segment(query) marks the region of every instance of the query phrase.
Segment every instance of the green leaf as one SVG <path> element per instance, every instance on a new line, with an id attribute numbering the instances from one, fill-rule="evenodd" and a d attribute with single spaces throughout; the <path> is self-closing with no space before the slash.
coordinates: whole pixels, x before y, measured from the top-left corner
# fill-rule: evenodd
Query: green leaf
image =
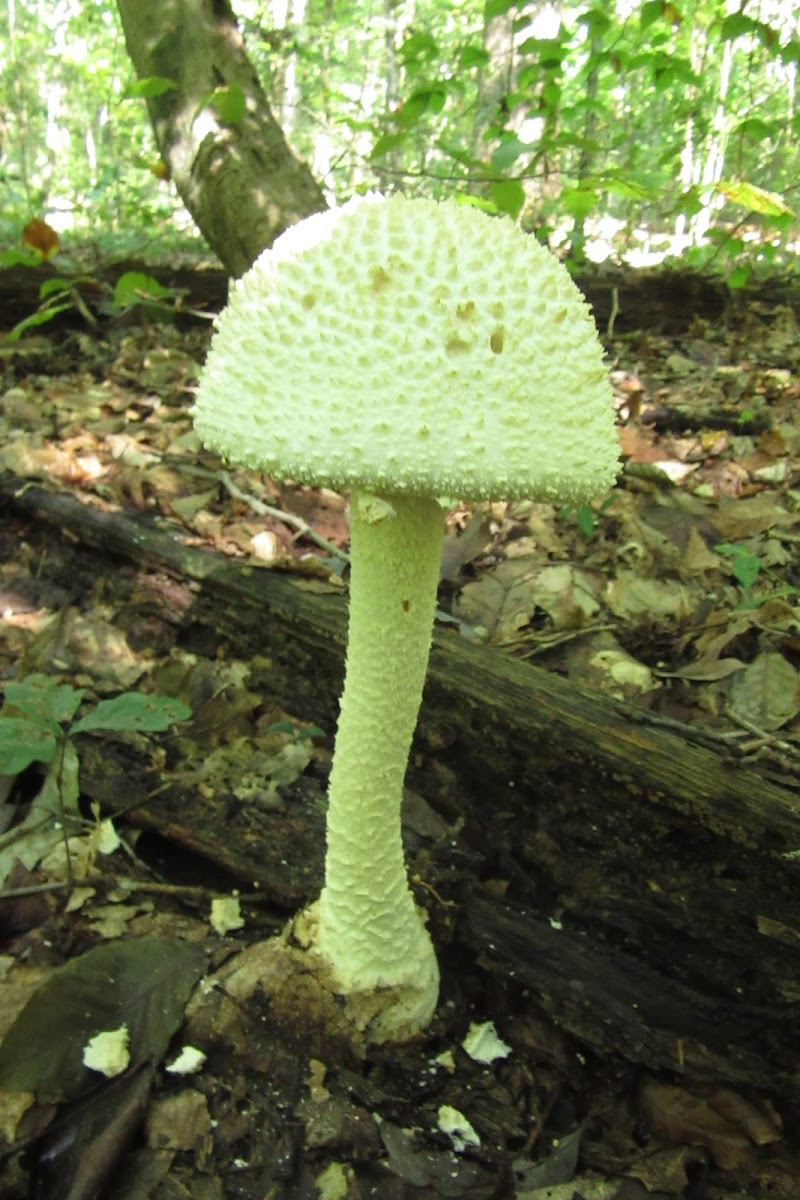
<path id="1" fill-rule="evenodd" d="M 596 519 L 594 511 L 590 505 L 580 505 L 576 512 L 576 522 L 581 533 L 586 540 L 591 540 L 594 534 L 596 526 Z"/>
<path id="2" fill-rule="evenodd" d="M 434 114 L 440 113 L 444 107 L 447 99 L 448 90 L 446 84 L 442 82 L 434 85 L 430 88 L 429 99 L 429 111 Z"/>
<path id="3" fill-rule="evenodd" d="M 419 63 L 424 60 L 430 60 L 438 56 L 439 50 L 437 42 L 431 34 L 424 32 L 415 32 L 405 39 L 399 49 L 399 56 L 404 65 L 408 67 Z"/>
<path id="4" fill-rule="evenodd" d="M 100 701 L 96 707 L 73 725 L 72 732 L 77 733 L 97 730 L 116 731 L 162 732 L 178 721 L 187 720 L 191 715 L 191 709 L 181 702 L 169 697 L 149 696 L 139 692 L 127 692 L 108 700 Z"/>
<path id="5" fill-rule="evenodd" d="M 162 76 L 154 75 L 139 80 L 130 87 L 127 94 L 131 98 L 141 98 L 148 99 L 158 97 L 166 92 L 177 88 L 177 83 L 173 80 Z"/>
<path id="6" fill-rule="evenodd" d="M 589 36 L 593 38 L 600 36 L 611 26 L 611 20 L 605 11 L 599 7 L 591 7 L 584 13 L 580 19 L 581 23 L 586 25 Z"/>
<path id="7" fill-rule="evenodd" d="M 774 128 L 774 123 L 768 123 L 758 116 L 750 116 L 740 122 L 732 131 L 732 137 L 743 136 L 754 142 L 764 141 L 773 134 Z"/>
<path id="8" fill-rule="evenodd" d="M 44 299 L 52 295 L 62 295 L 69 292 L 72 285 L 70 280 L 56 276 L 44 281 L 40 286 L 39 291 L 39 298 Z"/>
<path id="9" fill-rule="evenodd" d="M 665 61 L 663 60 L 653 69 L 653 79 L 656 90 L 662 92 L 675 83 L 691 86 L 697 85 L 700 81 L 699 77 L 695 75 L 687 61 L 673 57 Z"/>
<path id="10" fill-rule="evenodd" d="M 31 314 L 16 324 L 8 333 L 7 340 L 16 341 L 29 329 L 45 324 L 53 319 L 61 313 L 74 307 L 71 301 L 66 303 L 53 305 Z"/>
<path id="11" fill-rule="evenodd" d="M 0 715 L 0 775 L 18 775 L 34 762 L 50 763 L 55 756 L 57 745 L 56 736 L 37 723 L 26 718 L 8 717 Z"/>
<path id="12" fill-rule="evenodd" d="M 643 32 L 661 18 L 663 14 L 664 8 L 663 0 L 645 0 L 640 9 L 639 17 L 640 29 Z"/>
<path id="13" fill-rule="evenodd" d="M 488 21 L 495 17 L 505 14 L 512 8 L 516 6 L 517 0 L 486 0 L 484 7 L 484 19 Z"/>
<path id="14" fill-rule="evenodd" d="M 28 251 L 23 251 L 15 249 L 0 252 L 0 267 L 10 267 L 18 265 L 22 265 L 30 267 L 38 266 L 41 261 L 41 256 Z"/>
<path id="15" fill-rule="evenodd" d="M 538 66 L 541 70 L 555 72 L 560 70 L 567 53 L 567 48 L 557 39 L 546 39 L 541 42 L 541 52 Z"/>
<path id="16" fill-rule="evenodd" d="M 746 247 L 746 243 L 743 238 L 730 235 L 726 230 L 711 228 L 708 232 L 707 236 L 710 243 L 717 245 L 729 257 L 733 257 L 745 251 Z"/>
<path id="17" fill-rule="evenodd" d="M 800 63 L 800 42 L 796 39 L 790 39 L 780 47 L 778 51 L 778 55 L 784 64 L 796 63 Z"/>
<path id="18" fill-rule="evenodd" d="M 246 97 L 241 87 L 236 84 L 216 87 L 210 98 L 210 102 L 216 109 L 223 121 L 229 125 L 236 125 L 244 118 L 246 111 Z"/>
<path id="19" fill-rule="evenodd" d="M 297 741 L 301 742 L 310 738 L 322 738 L 326 737 L 325 731 L 318 726 L 313 724 L 301 730 L 297 734 Z"/>
<path id="20" fill-rule="evenodd" d="M 792 212 L 777 214 L 764 214 L 763 219 L 764 225 L 772 228 L 779 232 L 782 236 L 786 236 L 789 232 L 792 226 L 794 213 Z M 767 249 L 763 246 L 762 253 Z"/>
<path id="21" fill-rule="evenodd" d="M 515 218 L 519 215 L 525 201 L 525 193 L 522 183 L 517 180 L 506 180 L 491 183 L 490 192 L 493 201 L 499 211 L 504 212 Z"/>
<path id="22" fill-rule="evenodd" d="M 400 129 L 408 129 L 417 124 L 422 117 L 429 111 L 436 113 L 440 112 L 443 106 L 447 95 L 445 84 L 436 84 L 417 89 L 409 95 L 395 115 L 395 120 Z"/>
<path id="23" fill-rule="evenodd" d="M 428 109 L 428 96 L 424 93 L 417 93 L 410 96 L 403 102 L 402 106 L 395 114 L 395 121 L 400 129 L 407 130 L 417 124 Z"/>
<path id="24" fill-rule="evenodd" d="M 13 1091 L 31 1090 L 56 1100 L 75 1098 L 97 1084 L 97 1075 L 82 1064 L 84 1046 L 95 1034 L 128 1026 L 132 1068 L 149 1059 L 160 1060 L 182 1020 L 186 1003 L 205 967 L 203 948 L 174 938 L 151 938 L 103 943 L 55 971 L 52 977 L 34 994 L 6 1034 L 0 1047 L 0 1087 Z"/>
<path id="25" fill-rule="evenodd" d="M 456 193 L 454 197 L 457 202 L 477 209 L 488 213 L 491 215 L 497 215 L 497 210 L 496 205 L 490 200 L 479 196 L 463 193 Z"/>
<path id="26" fill-rule="evenodd" d="M 61 684 L 48 675 L 34 673 L 18 681 L 8 683 L 5 687 L 5 704 L 40 724 L 45 728 L 56 734 L 60 733 L 59 723 L 71 720 L 78 708 L 85 693 L 85 689 L 76 689 L 66 684 Z"/>
<path id="27" fill-rule="evenodd" d="M 146 300 L 158 300 L 175 295 L 172 290 L 161 285 L 158 280 L 144 273 L 135 271 L 129 271 L 120 276 L 114 288 L 113 301 L 116 308 L 127 308 Z"/>
<path id="28" fill-rule="evenodd" d="M 698 186 L 692 186 L 681 194 L 678 199 L 675 211 L 683 213 L 686 217 L 691 217 L 702 211 L 705 206 L 702 191 Z"/>
<path id="29" fill-rule="evenodd" d="M 463 48 L 460 53 L 458 62 L 461 70 L 468 70 L 473 68 L 486 66 L 490 61 L 490 55 L 483 47 L 475 45 L 468 45 Z"/>
<path id="30" fill-rule="evenodd" d="M 381 135 L 376 141 L 370 154 L 370 159 L 373 161 L 396 149 L 405 143 L 408 136 L 404 133 L 391 133 Z"/>
<path id="31" fill-rule="evenodd" d="M 268 726 L 266 732 L 270 733 L 277 732 L 283 732 L 293 734 L 295 731 L 295 725 L 289 719 L 284 719 L 272 723 Z"/>
<path id="32" fill-rule="evenodd" d="M 750 267 L 746 265 L 742 265 L 734 268 L 730 271 L 726 278 L 726 285 L 733 290 L 742 289 L 747 283 L 751 273 Z"/>
<path id="33" fill-rule="evenodd" d="M 731 14 L 723 20 L 720 32 L 720 40 L 725 41 L 731 40 L 748 33 L 753 33 L 756 29 L 758 23 L 752 18 L 740 11 Z"/>
<path id="34" fill-rule="evenodd" d="M 652 201 L 657 193 L 655 189 L 630 178 L 619 177 L 615 178 L 603 177 L 592 181 L 592 185 L 608 192 L 626 199 L 644 201 Z"/>
<path id="35" fill-rule="evenodd" d="M 491 158 L 491 164 L 497 171 L 505 171 L 514 164 L 521 155 L 530 151 L 532 146 L 523 142 L 517 136 L 513 135 L 504 140 L 494 151 Z"/>
<path id="36" fill-rule="evenodd" d="M 579 187 L 573 188 L 567 187 L 562 190 L 559 198 L 560 204 L 567 213 L 580 220 L 586 217 L 596 208 L 598 201 L 598 194 L 594 189 Z"/>
<path id="37" fill-rule="evenodd" d="M 779 195 L 743 180 L 738 181 L 734 180 L 730 181 L 722 180 L 716 186 L 717 191 L 733 202 L 741 205 L 751 211 L 766 215 L 776 216 L 787 214 L 792 214 L 792 210 Z"/>
<path id="38" fill-rule="evenodd" d="M 743 588 L 748 589 L 754 585 L 760 572 L 760 560 L 744 544 L 738 543 L 718 543 L 714 548 L 717 553 L 731 559 L 730 566 L 731 572 Z"/>
<path id="39" fill-rule="evenodd" d="M 544 83 L 540 93 L 543 110 L 547 115 L 551 115 L 556 112 L 561 100 L 562 90 L 560 84 L 554 81 Z"/>

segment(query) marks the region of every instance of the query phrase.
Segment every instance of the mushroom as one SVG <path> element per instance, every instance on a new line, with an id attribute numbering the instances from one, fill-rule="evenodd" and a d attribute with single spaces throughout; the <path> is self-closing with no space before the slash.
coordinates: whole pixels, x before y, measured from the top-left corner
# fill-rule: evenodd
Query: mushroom
<path id="1" fill-rule="evenodd" d="M 219 322 L 198 389 L 193 419 L 202 442 L 232 462 L 311 485 L 351 490 L 351 584 L 346 672 L 329 786 L 324 887 L 317 904 L 305 914 L 306 943 L 367 1040 L 404 1040 L 423 1029 L 437 1005 L 439 974 L 431 939 L 409 888 L 401 838 L 401 794 L 430 652 L 447 496 L 470 501 L 527 499 L 576 504 L 605 491 L 616 479 L 618 451 L 607 371 L 589 310 L 563 264 L 507 219 L 496 219 L 465 203 L 368 195 L 290 227 L 237 284 Z"/>

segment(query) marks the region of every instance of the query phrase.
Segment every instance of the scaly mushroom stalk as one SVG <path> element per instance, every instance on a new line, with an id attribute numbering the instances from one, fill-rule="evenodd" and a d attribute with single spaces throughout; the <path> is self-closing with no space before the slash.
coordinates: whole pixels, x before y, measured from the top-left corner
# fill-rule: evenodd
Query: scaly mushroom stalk
<path id="1" fill-rule="evenodd" d="M 401 837 L 401 798 L 411 742 L 419 711 L 431 643 L 441 552 L 444 514 L 437 500 L 408 496 L 379 497 L 356 492 L 351 499 L 351 566 L 349 631 L 345 680 L 329 786 L 325 886 L 320 898 L 316 947 L 331 963 L 337 985 L 348 995 L 392 987 L 397 998 L 382 1020 L 383 1035 L 401 1036 L 402 1027 L 420 1029 L 434 1012 L 438 989 L 438 970 L 432 945 L 408 886 Z"/>

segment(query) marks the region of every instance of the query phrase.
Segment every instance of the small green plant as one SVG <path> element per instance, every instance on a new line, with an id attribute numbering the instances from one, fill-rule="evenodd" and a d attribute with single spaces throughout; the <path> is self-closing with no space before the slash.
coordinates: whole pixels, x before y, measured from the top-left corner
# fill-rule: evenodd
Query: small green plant
<path id="1" fill-rule="evenodd" d="M 302 727 L 291 721 L 285 719 L 274 722 L 268 726 L 266 732 L 270 733 L 277 732 L 291 734 L 295 743 L 300 743 L 310 738 L 325 737 L 325 732 L 318 726 L 313 724 Z"/>
<path id="2" fill-rule="evenodd" d="M 714 548 L 716 553 L 730 560 L 730 571 L 742 588 L 748 591 L 754 586 L 761 570 L 760 560 L 745 543 L 719 543 Z"/>
<path id="3" fill-rule="evenodd" d="M 616 496 L 612 495 L 605 499 L 596 513 L 592 505 L 584 504 L 577 507 L 569 506 L 561 509 L 557 515 L 561 520 L 574 515 L 575 521 L 580 532 L 587 541 L 591 540 L 595 534 L 598 523 L 598 519 L 614 502 Z"/>
<path id="4" fill-rule="evenodd" d="M 16 324 L 7 335 L 7 341 L 16 341 L 28 330 L 42 325 L 71 309 L 77 311 L 90 328 L 96 328 L 98 321 L 86 297 L 91 297 L 101 312 L 118 316 L 140 305 L 145 317 L 154 320 L 173 319 L 179 298 L 174 289 L 164 287 L 154 278 L 141 272 L 129 271 L 120 276 L 113 289 L 109 284 L 91 275 L 83 274 L 57 275 L 43 281 L 39 289 L 39 307 Z M 36 262 L 28 261 L 26 265 L 33 266 Z"/>
<path id="5" fill-rule="evenodd" d="M 101 731 L 116 732 L 163 732 L 175 722 L 189 719 L 192 710 L 173 698 L 128 692 L 100 701 L 82 716 L 75 718 L 86 692 L 42 674 L 33 674 L 5 686 L 5 701 L 0 714 L 0 775 L 15 776 L 35 762 L 42 763 L 47 769 L 43 783 L 25 819 L 0 838 L 0 880 L 4 879 L 16 858 L 30 868 L 55 844 L 69 833 L 68 825 L 77 821 L 79 792 L 77 752 L 73 740 L 76 734 Z"/>
<path id="6" fill-rule="evenodd" d="M 99 701 L 93 709 L 77 720 L 73 720 L 85 694 L 85 689 L 77 689 L 41 674 L 33 674 L 16 683 L 6 684 L 4 705 L 0 714 L 0 774 L 16 775 L 36 760 L 47 765 L 55 760 L 61 747 L 77 733 L 93 731 L 128 731 L 151 732 L 165 731 L 174 722 L 188 719 L 192 711 L 180 701 L 162 696 L 150 696 L 140 692 L 127 692 L 110 699 Z"/>
<path id="7" fill-rule="evenodd" d="M 730 560 L 730 571 L 742 588 L 744 595 L 741 601 L 735 606 L 736 610 L 748 610 L 757 608 L 769 601 L 781 598 L 795 598 L 800 596 L 800 589 L 790 584 L 780 584 L 775 571 L 765 568 L 756 554 L 744 543 L 719 543 L 714 548 L 716 552 Z M 768 586 L 758 594 L 753 593 L 754 586 L 759 577 L 763 583 L 766 579 Z"/>

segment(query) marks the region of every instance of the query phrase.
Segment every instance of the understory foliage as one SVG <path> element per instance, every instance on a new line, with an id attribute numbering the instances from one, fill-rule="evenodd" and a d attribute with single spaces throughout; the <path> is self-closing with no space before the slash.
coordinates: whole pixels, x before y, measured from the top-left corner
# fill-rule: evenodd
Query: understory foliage
<path id="1" fill-rule="evenodd" d="M 161 732 L 192 715 L 189 707 L 171 698 L 129 691 L 101 701 L 79 718 L 77 714 L 86 692 L 43 674 L 31 674 L 16 682 L 5 683 L 0 720 L 0 775 L 15 778 L 36 762 L 46 768 L 42 784 L 24 819 L 13 827 L 13 839 L 0 845 L 0 885 L 18 861 L 32 867 L 48 850 L 66 840 L 69 832 L 80 825 L 78 810 L 79 795 L 78 758 L 74 737 L 82 733 L 136 733 Z"/>
<path id="2" fill-rule="evenodd" d="M 800 16 L 789 0 L 736 3 L 731 0 L 564 0 L 559 4 L 502 0 L 348 0 L 332 6 L 327 0 L 233 0 L 250 55 L 287 137 L 306 158 L 333 199 L 370 187 L 427 195 L 469 193 L 475 202 L 510 214 L 576 258 L 628 252 L 635 263 L 670 254 L 688 255 L 692 266 L 721 266 L 732 287 L 744 285 L 753 268 L 780 265 L 796 231 L 800 117 L 796 105 Z M 144 103 L 147 90 L 136 84 L 114 6 L 81 5 L 77 0 L 9 0 L 0 14 L 0 173 L 7 204 L 1 236 L 11 245 L 28 219 L 43 216 L 61 230 L 71 228 L 137 244 L 191 227 L 156 150 Z"/>

